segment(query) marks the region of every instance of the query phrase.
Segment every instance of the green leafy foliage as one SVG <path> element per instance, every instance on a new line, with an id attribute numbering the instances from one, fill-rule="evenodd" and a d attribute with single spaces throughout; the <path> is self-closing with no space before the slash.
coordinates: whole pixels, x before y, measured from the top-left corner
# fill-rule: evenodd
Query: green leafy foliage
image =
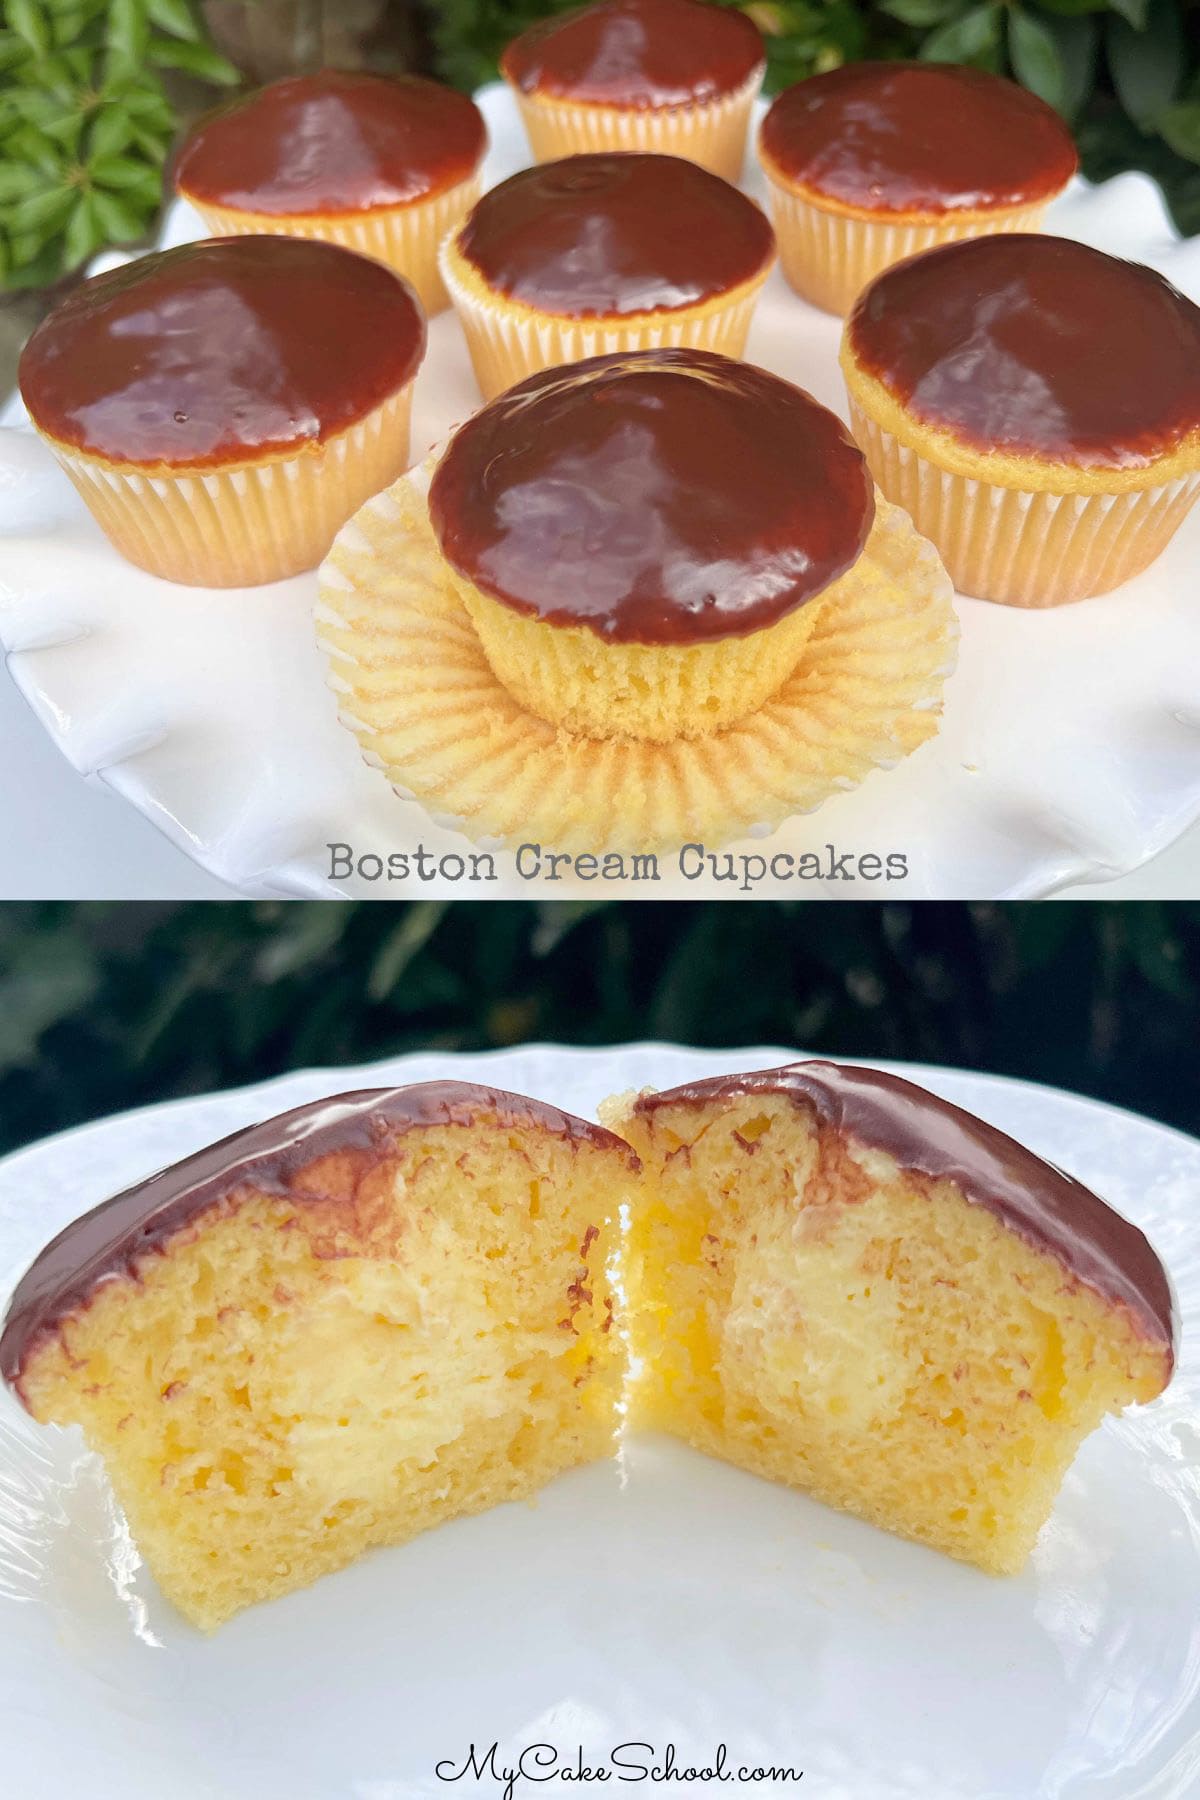
<path id="1" fill-rule="evenodd" d="M 1060 111 L 1077 131 L 1087 175 L 1098 180 L 1131 166 L 1145 169 L 1162 182 L 1181 230 L 1200 231 L 1200 0 L 783 0 L 717 0 L 748 13 L 764 33 L 771 91 L 858 57 L 900 57 L 967 63 L 1012 77 Z M 579 0 L 425 0 L 440 73 L 448 80 L 469 89 L 496 75 L 496 58 L 507 41 L 535 20 L 571 9 Z"/>
<path id="2" fill-rule="evenodd" d="M 239 73 L 211 48 L 194 0 L 5 0 L 0 29 L 0 286 L 11 288 L 49 285 L 78 268 L 101 247 L 135 241 L 145 235 L 162 202 L 162 168 L 178 121 L 158 71 L 177 68 L 218 86 L 238 83 Z"/>
<path id="3" fill-rule="evenodd" d="M 108 1111 L 257 1080 L 295 1067 L 344 1065 L 414 1049 L 479 1049 L 538 1039 L 592 1045 L 649 1037 L 711 1046 L 764 1044 L 829 1054 L 945 1063 L 1018 1075 L 1096 1094 L 1200 1132 L 1200 1069 L 1194 1051 L 1200 981 L 1200 905 L 736 904 L 525 903 L 282 904 L 235 905 L 18 904 L 0 908 L 0 1150 Z"/>

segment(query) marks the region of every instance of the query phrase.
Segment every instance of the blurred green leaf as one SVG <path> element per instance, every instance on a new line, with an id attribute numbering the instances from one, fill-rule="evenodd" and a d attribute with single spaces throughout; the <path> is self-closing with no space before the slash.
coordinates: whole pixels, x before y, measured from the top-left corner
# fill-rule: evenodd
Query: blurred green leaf
<path id="1" fill-rule="evenodd" d="M 1180 155 L 1195 163 L 1200 163 L 1200 99 L 1167 106 L 1157 117 L 1157 127 L 1164 140 Z"/>
<path id="2" fill-rule="evenodd" d="M 1003 8 L 993 0 L 986 4 L 978 6 L 935 30 L 922 44 L 920 54 L 925 60 L 951 62 L 972 62 L 998 44 Z"/>
<path id="3" fill-rule="evenodd" d="M 1107 21 L 1106 36 L 1107 61 L 1117 95 L 1132 120 L 1144 129 L 1151 128 L 1158 117 L 1175 98 L 1181 85 L 1183 69 L 1181 24 L 1176 0 L 1151 0 L 1146 30 L 1135 30 L 1124 18 L 1113 16 Z"/>
<path id="4" fill-rule="evenodd" d="M 1058 44 L 1048 25 L 1040 20 L 1033 12 L 1017 6 L 1010 6 L 1008 13 L 1008 43 L 1014 70 L 1022 85 L 1060 111 L 1065 109 L 1066 79 Z"/>

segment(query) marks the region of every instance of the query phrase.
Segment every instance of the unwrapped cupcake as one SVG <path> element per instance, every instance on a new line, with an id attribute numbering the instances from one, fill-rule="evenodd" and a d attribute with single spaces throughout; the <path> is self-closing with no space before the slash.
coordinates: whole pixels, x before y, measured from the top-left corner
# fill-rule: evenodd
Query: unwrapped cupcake
<path id="1" fill-rule="evenodd" d="M 783 683 L 798 661 L 824 601 L 859 560 L 874 518 L 873 490 L 863 457 L 835 416 L 791 384 L 762 370 L 704 352 L 664 351 L 601 358 L 533 376 L 475 415 L 452 439 L 430 486 L 430 514 L 436 536 L 493 670 L 503 684 L 534 714 L 589 737 L 625 735 L 659 740 L 700 735 L 752 711 Z"/>
<path id="2" fill-rule="evenodd" d="M 175 190 L 196 208 L 214 235 L 277 233 L 327 240 L 385 262 L 411 281 L 428 314 L 447 304 L 437 269 L 437 246 L 477 198 L 487 135 L 482 117 L 472 99 L 421 77 L 323 71 L 276 81 L 200 120 L 185 141 L 174 165 Z"/>
<path id="3" fill-rule="evenodd" d="M 862 294 L 844 330 L 841 356 L 855 432 L 883 494 L 909 511 L 919 531 L 936 544 L 960 592 L 1024 607 L 1043 607 L 1106 592 L 1141 572 L 1164 549 L 1200 494 L 1200 310 L 1154 271 L 1067 240 L 1040 234 L 986 238 L 936 249 L 889 270 Z"/>
<path id="4" fill-rule="evenodd" d="M 272 581 L 316 566 L 339 528 L 364 500 L 403 473 L 408 463 L 411 387 L 425 347 L 425 320 L 410 286 L 383 265 L 329 244 L 274 237 L 244 237 L 192 244 L 146 257 L 82 283 L 33 333 L 21 357 L 18 383 L 31 418 L 115 547 L 132 562 L 169 580 L 201 586 L 241 586 Z"/>
<path id="5" fill-rule="evenodd" d="M 488 398 L 543 368 L 618 351 L 684 345 L 741 355 L 755 303 L 774 262 L 774 236 L 763 211 L 730 184 L 679 157 L 594 153 L 525 169 L 485 194 L 442 250 L 442 273 L 463 325 L 479 384 Z"/>
<path id="6" fill-rule="evenodd" d="M 696 0 L 601 0 L 595 4 L 541 21 L 512 41 L 501 58 L 500 70 L 517 97 L 534 156 L 540 161 L 593 150 L 662 152 L 686 158 L 733 182 L 741 172 L 750 117 L 766 69 L 761 35 L 746 13 Z"/>
<path id="7" fill-rule="evenodd" d="M 1014 83 L 975 68 L 923 62 L 856 62 L 800 82 L 777 96 L 759 131 L 759 155 L 768 182 L 783 271 L 800 296 L 825 310 L 844 314 L 870 279 L 901 258 L 944 242 L 999 232 L 1026 232 L 1039 228 L 1049 203 L 1061 193 L 1077 169 L 1077 158 L 1070 132 L 1054 109 Z"/>

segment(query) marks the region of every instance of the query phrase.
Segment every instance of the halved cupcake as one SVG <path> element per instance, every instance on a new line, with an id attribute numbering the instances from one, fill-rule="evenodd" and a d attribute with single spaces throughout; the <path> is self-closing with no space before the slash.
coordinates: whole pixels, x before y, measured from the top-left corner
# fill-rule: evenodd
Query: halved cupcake
<path id="1" fill-rule="evenodd" d="M 465 331 L 480 387 L 489 398 L 538 370 L 602 354 L 679 344 L 741 355 L 757 298 L 774 262 L 774 235 L 762 211 L 730 184 L 691 163 L 666 155 L 580 155 L 524 170 L 484 195 L 442 249 L 441 270 Z"/>
<path id="2" fill-rule="evenodd" d="M 516 38 L 503 53 L 500 68 L 518 100 L 535 159 L 545 161 L 584 151 L 660 152 L 686 158 L 733 182 L 740 176 L 750 117 L 766 67 L 758 28 L 743 11 L 692 0 L 601 0 L 597 3 L 541 21 Z"/>
<path id="3" fill-rule="evenodd" d="M 198 210 L 213 235 L 280 233 L 333 242 L 385 262 L 411 281 L 428 315 L 446 306 L 446 298 L 437 269 L 437 247 L 478 196 L 487 135 L 481 113 L 469 97 L 421 77 L 325 71 L 282 79 L 239 99 L 199 121 L 183 144 L 174 165 L 175 190 Z"/>
<path id="4" fill-rule="evenodd" d="M 794 670 L 823 606 L 852 588 L 875 516 L 873 490 L 863 457 L 838 419 L 801 390 L 760 369 L 700 350 L 666 349 L 601 357 L 534 375 L 484 408 L 456 432 L 431 481 L 428 510 L 437 541 L 495 675 L 519 702 L 541 718 L 592 739 L 626 736 L 663 742 L 708 734 L 759 707 Z"/>
<path id="5" fill-rule="evenodd" d="M 1077 156 L 1068 127 L 1052 108 L 1016 84 L 975 68 L 926 62 L 855 62 L 800 82 L 776 97 L 759 132 L 759 156 L 768 181 L 784 273 L 799 294 L 824 310 L 844 314 L 872 277 L 904 257 L 944 242 L 992 233 L 1033 231 L 1077 170 Z"/>
<path id="6" fill-rule="evenodd" d="M 1157 1396 L 1172 1377 L 1177 1329 L 1168 1277 L 1144 1235 L 1080 1184 L 989 1125 L 906 1081 L 878 1071 L 814 1061 L 606 1102 L 601 1117 L 633 1145 L 643 1165 L 624 1276 L 635 1352 L 645 1372 L 631 1395 L 631 1424 L 669 1431 L 701 1449 L 999 1575 L 1022 1568 L 1080 1443 L 1108 1414 Z"/>
<path id="7" fill-rule="evenodd" d="M 0 1370 L 39 1422 L 79 1426 L 104 1463 L 139 1548 L 163 1591 L 193 1623 L 208 1631 L 245 1605 L 299 1588 L 377 1545 L 399 1543 L 440 1522 L 534 1493 L 561 1470 L 612 1454 L 621 1394 L 621 1350 L 607 1273 L 618 1210 L 636 1165 L 627 1146 L 605 1131 L 537 1101 L 468 1084 L 443 1082 L 322 1099 L 233 1136 L 141 1183 L 76 1221 L 43 1251 L 17 1288 L 0 1341 Z"/>
<path id="8" fill-rule="evenodd" d="M 845 327 L 841 356 L 855 432 L 883 494 L 909 511 L 920 532 L 936 544 L 958 589 L 967 594 L 1025 607 L 1048 606 L 1106 592 L 1140 572 L 1163 550 L 1200 495 L 1200 310 L 1153 270 L 1049 235 L 1022 235 L 951 245 L 920 255 L 886 272 L 862 295 Z"/>
<path id="9" fill-rule="evenodd" d="M 316 566 L 351 513 L 407 468 L 411 387 L 425 347 L 425 320 L 411 288 L 389 268 L 332 245 L 273 237 L 247 237 L 197 243 L 144 257 L 83 283 L 34 331 L 21 356 L 18 383 L 31 418 L 116 548 L 132 562 L 170 580 L 196 585 L 235 586 L 269 582 Z"/>

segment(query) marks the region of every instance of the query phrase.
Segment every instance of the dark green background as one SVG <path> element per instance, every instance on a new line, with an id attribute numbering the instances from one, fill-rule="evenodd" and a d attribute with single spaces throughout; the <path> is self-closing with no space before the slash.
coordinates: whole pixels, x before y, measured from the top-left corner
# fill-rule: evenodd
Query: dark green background
<path id="1" fill-rule="evenodd" d="M 451 904 L 10 904 L 0 909 L 0 1149 L 129 1105 L 234 1085 L 314 1063 L 335 1065 L 417 1048 L 483 1048 L 539 1039 L 595 1045 L 648 1036 L 712 1046 L 770 1041 L 829 1054 L 926 1060 L 1016 1074 L 1106 1097 L 1200 1133 L 1200 904 L 1030 904 L 556 904 Z"/>

